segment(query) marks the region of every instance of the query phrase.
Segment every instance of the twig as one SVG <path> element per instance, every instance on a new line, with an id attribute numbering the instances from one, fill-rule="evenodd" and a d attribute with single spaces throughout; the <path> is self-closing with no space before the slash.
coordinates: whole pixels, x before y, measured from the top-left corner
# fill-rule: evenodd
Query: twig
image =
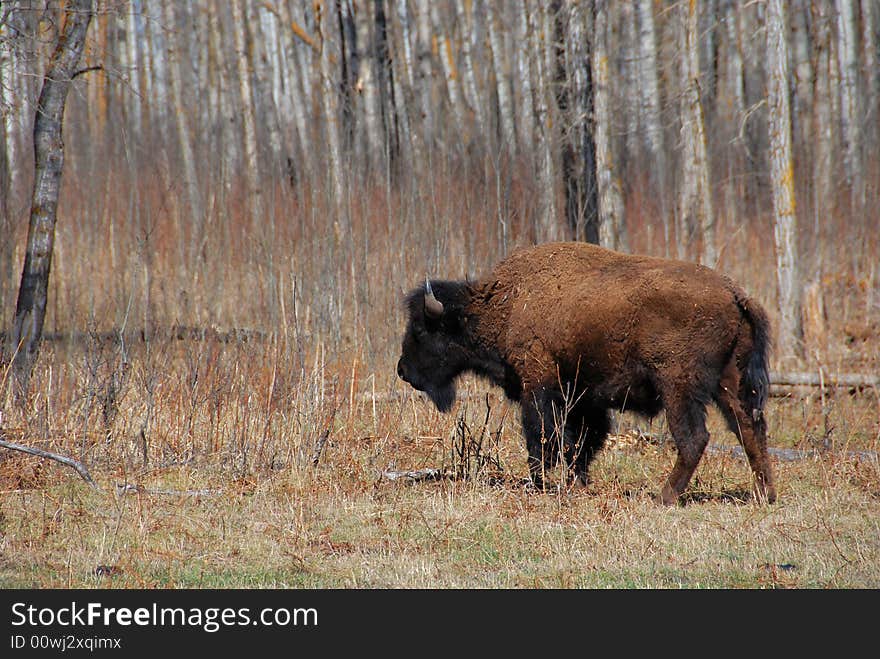
<path id="1" fill-rule="evenodd" d="M 72 468 L 93 488 L 98 491 L 102 491 L 101 489 L 92 478 L 85 466 L 80 462 L 74 459 L 39 449 L 7 441 L 0 437 L 0 447 L 22 452 L 44 458 L 53 460 Z"/>
<path id="2" fill-rule="evenodd" d="M 71 79 L 75 79 L 79 76 L 92 71 L 102 70 L 104 69 L 103 65 L 95 65 L 84 68 L 80 69 L 74 73 Z"/>

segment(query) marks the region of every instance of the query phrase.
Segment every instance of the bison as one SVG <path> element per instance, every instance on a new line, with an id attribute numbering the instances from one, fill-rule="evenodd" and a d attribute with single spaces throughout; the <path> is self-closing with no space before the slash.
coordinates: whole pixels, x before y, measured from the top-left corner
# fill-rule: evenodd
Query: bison
<path id="1" fill-rule="evenodd" d="M 588 467 L 605 442 L 610 428 L 610 410 L 631 411 L 651 418 L 663 410 L 677 450 L 677 460 L 661 491 L 661 503 L 674 505 L 685 490 L 710 438 L 705 423 L 707 403 L 713 401 L 742 445 L 754 473 L 757 496 L 772 503 L 776 495 L 768 452 L 764 409 L 768 393 L 769 320 L 763 308 L 730 279 L 703 265 L 648 256 L 628 255 L 586 243 L 561 242 L 520 249 L 498 263 L 490 273 L 478 281 L 430 280 L 406 296 L 408 320 L 396 373 L 411 386 L 426 393 L 441 412 L 449 411 L 455 401 L 457 376 L 470 372 L 489 380 L 520 405 L 531 481 L 543 490 L 545 472 L 563 458 L 569 483 L 587 484 Z"/>

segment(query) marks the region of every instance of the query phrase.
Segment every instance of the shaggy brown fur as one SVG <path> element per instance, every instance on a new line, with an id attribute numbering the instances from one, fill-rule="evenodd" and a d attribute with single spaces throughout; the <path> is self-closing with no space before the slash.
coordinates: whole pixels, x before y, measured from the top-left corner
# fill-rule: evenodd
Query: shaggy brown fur
<path id="1" fill-rule="evenodd" d="M 661 492 L 663 503 L 674 504 L 686 488 L 709 439 L 705 423 L 706 404 L 714 400 L 746 451 L 761 498 L 776 500 L 763 415 L 768 383 L 769 322 L 762 308 L 729 279 L 704 266 L 652 257 L 625 255 L 586 243 L 552 243 L 519 250 L 498 264 L 490 274 L 475 283 L 436 281 L 412 291 L 408 298 L 409 321 L 397 370 L 401 378 L 427 393 L 443 412 L 453 406 L 456 376 L 472 371 L 503 387 L 508 397 L 520 403 L 532 481 L 543 488 L 543 473 L 561 454 L 571 476 L 586 484 L 588 465 L 605 441 L 609 428 L 609 410 L 632 411 L 651 417 L 663 409 L 678 451 L 677 461 Z"/>

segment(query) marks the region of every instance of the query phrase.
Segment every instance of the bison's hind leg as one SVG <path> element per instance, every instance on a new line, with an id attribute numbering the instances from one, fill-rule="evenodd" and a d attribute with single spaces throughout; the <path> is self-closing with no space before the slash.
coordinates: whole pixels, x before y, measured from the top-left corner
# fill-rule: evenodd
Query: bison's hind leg
<path id="1" fill-rule="evenodd" d="M 587 409 L 572 413 L 566 423 L 566 437 L 565 456 L 568 480 L 584 486 L 588 483 L 588 472 L 589 466 L 606 441 L 610 426 L 609 412 L 605 409 Z"/>
<path id="2" fill-rule="evenodd" d="M 667 424 L 675 442 L 678 453 L 674 467 L 662 489 L 661 496 L 662 503 L 666 505 L 675 505 L 686 488 L 708 443 L 709 435 L 706 426 L 706 404 L 697 397 L 678 392 L 665 402 Z"/>
<path id="3" fill-rule="evenodd" d="M 758 496 L 771 504 L 776 500 L 776 492 L 767 447 L 766 423 L 762 410 L 755 410 L 753 414 L 746 413 L 748 396 L 741 391 L 741 379 L 739 370 L 732 359 L 725 368 L 721 379 L 719 391 L 715 398 L 717 404 L 729 428 L 737 437 L 745 452 L 756 480 L 755 484 Z"/>

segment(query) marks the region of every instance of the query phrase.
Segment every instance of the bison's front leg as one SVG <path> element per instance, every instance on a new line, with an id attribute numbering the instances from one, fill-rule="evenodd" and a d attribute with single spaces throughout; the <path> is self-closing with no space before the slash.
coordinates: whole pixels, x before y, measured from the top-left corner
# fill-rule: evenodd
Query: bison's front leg
<path id="1" fill-rule="evenodd" d="M 528 465 L 530 477 L 534 487 L 542 491 L 545 486 L 544 476 L 554 463 L 554 457 L 558 451 L 558 441 L 552 441 L 557 436 L 552 399 L 546 390 L 542 389 L 522 396 L 522 424 L 528 456 Z"/>
<path id="2" fill-rule="evenodd" d="M 576 411 L 571 414 L 566 424 L 566 449 L 565 454 L 569 480 L 573 480 L 579 485 L 587 485 L 589 465 L 605 443 L 610 427 L 609 412 L 605 409 L 589 409 Z"/>

